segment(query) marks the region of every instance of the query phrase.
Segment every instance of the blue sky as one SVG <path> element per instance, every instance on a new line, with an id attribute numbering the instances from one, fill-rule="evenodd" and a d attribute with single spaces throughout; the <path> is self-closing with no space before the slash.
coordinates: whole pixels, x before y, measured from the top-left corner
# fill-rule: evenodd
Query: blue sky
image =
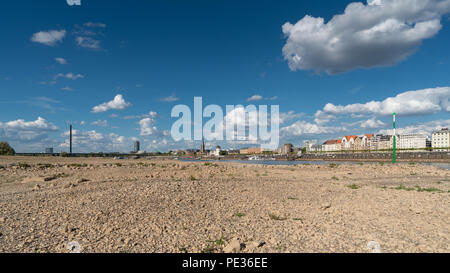
<path id="1" fill-rule="evenodd" d="M 175 143 L 167 133 L 176 119 L 170 117 L 171 108 L 177 104 L 193 105 L 193 96 L 202 96 L 204 104 L 232 105 L 243 104 L 278 104 L 282 115 L 281 134 L 282 142 L 290 142 L 297 146 L 305 139 L 325 140 L 348 134 L 387 133 L 391 125 L 390 110 L 397 111 L 399 127 L 408 132 L 430 133 L 434 129 L 450 125 L 449 112 L 450 60 L 448 52 L 450 41 L 450 4 L 448 0 L 371 0 L 349 5 L 352 1 L 149 1 L 104 1 L 82 0 L 80 6 L 70 6 L 64 1 L 5 1 L 0 11 L 0 32 L 2 36 L 0 47 L 0 140 L 7 140 L 19 152 L 42 152 L 45 147 L 54 147 L 56 151 L 67 150 L 66 135 L 68 124 L 73 123 L 76 130 L 76 151 L 132 151 L 133 140 L 139 139 L 144 149 L 165 151 L 182 147 L 196 147 L 198 143 Z M 230 147 L 240 146 L 236 144 L 221 144 Z"/>

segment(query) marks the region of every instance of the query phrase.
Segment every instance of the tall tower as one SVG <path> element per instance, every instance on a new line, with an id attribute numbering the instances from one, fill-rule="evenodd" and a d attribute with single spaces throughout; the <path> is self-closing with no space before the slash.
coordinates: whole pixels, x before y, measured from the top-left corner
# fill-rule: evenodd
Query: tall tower
<path id="1" fill-rule="evenodd" d="M 137 153 L 140 151 L 140 142 L 139 141 L 135 141 L 134 144 L 134 152 Z"/>
<path id="2" fill-rule="evenodd" d="M 204 138 L 202 138 L 201 150 L 199 151 L 202 153 L 206 153 L 205 143 L 204 142 Z"/>
<path id="3" fill-rule="evenodd" d="M 393 139 L 393 162 L 395 165 L 396 161 L 396 141 L 397 143 L 396 134 L 396 113 L 393 113 L 393 132 L 394 130 Z"/>
<path id="4" fill-rule="evenodd" d="M 70 125 L 70 154 L 72 154 L 72 125 Z"/>

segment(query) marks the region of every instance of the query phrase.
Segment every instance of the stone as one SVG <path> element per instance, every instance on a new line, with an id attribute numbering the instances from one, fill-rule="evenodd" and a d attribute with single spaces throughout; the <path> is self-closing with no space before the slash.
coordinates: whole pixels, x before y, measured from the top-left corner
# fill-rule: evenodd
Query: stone
<path id="1" fill-rule="evenodd" d="M 331 208 L 331 203 L 327 202 L 325 204 L 324 202 L 321 206 L 321 209 L 325 210 Z"/>
<path id="2" fill-rule="evenodd" d="M 226 253 L 235 253 L 239 251 L 243 248 L 243 244 L 241 244 L 239 240 L 236 238 L 235 238 L 230 241 L 230 243 L 222 250 Z"/>
<path id="3" fill-rule="evenodd" d="M 40 177 L 36 176 L 37 177 L 27 177 L 22 180 L 22 183 L 26 183 L 39 182 L 46 182 L 44 177 Z"/>

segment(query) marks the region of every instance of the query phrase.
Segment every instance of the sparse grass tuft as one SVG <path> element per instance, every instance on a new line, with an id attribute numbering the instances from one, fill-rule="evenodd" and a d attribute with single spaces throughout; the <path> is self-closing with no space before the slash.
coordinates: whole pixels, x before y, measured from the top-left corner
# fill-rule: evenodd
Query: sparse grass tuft
<path id="1" fill-rule="evenodd" d="M 196 181 L 198 179 L 196 178 L 192 175 L 190 177 L 191 182 L 192 181 Z"/>
<path id="2" fill-rule="evenodd" d="M 288 197 L 288 200 L 300 200 L 298 198 L 294 197 Z"/>
<path id="3" fill-rule="evenodd" d="M 245 216 L 245 214 L 243 213 L 237 213 L 233 216 L 235 216 L 240 218 Z"/>
<path id="4" fill-rule="evenodd" d="M 115 163 L 114 165 L 118 167 L 122 167 L 122 164 L 120 163 Z"/>
<path id="5" fill-rule="evenodd" d="M 203 254 L 209 254 L 214 252 L 215 251 L 215 247 L 213 246 L 209 246 L 207 247 L 200 252 Z"/>
<path id="6" fill-rule="evenodd" d="M 381 166 L 384 166 L 385 163 L 383 162 L 379 162 L 380 167 Z"/>
<path id="7" fill-rule="evenodd" d="M 31 168 L 31 165 L 30 165 L 26 163 L 19 163 L 19 167 L 23 169 L 26 169 Z"/>
<path id="8" fill-rule="evenodd" d="M 361 186 L 354 184 L 349 185 L 345 186 L 350 189 L 357 190 L 355 189 L 360 189 L 361 187 Z"/>
<path id="9" fill-rule="evenodd" d="M 435 192 L 442 193 L 443 191 L 439 189 L 435 188 L 421 188 L 420 186 L 416 186 L 417 191 L 420 192 Z"/>
<path id="10" fill-rule="evenodd" d="M 329 166 L 331 168 L 336 168 L 337 166 L 338 165 L 334 163 L 330 163 Z"/>
<path id="11" fill-rule="evenodd" d="M 287 220 L 287 218 L 281 217 L 271 213 L 267 214 L 269 215 L 270 219 L 278 221 L 282 221 Z"/>
<path id="12" fill-rule="evenodd" d="M 338 181 L 339 181 L 339 178 L 335 176 L 334 175 L 331 179 Z"/>

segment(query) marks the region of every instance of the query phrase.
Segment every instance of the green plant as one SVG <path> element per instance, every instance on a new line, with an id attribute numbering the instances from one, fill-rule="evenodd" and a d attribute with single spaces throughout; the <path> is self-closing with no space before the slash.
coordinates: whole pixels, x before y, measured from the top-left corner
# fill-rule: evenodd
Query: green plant
<path id="1" fill-rule="evenodd" d="M 23 169 L 27 169 L 32 167 L 28 164 L 26 163 L 19 163 L 19 167 Z"/>
<path id="2" fill-rule="evenodd" d="M 331 168 L 336 168 L 337 166 L 338 165 L 334 163 L 330 163 L 329 166 Z"/>
<path id="3" fill-rule="evenodd" d="M 417 191 L 420 192 L 443 192 L 442 190 L 435 188 L 421 188 L 420 186 L 416 186 Z"/>
<path id="4" fill-rule="evenodd" d="M 15 155 L 15 150 L 8 144 L 10 143 L 4 142 L 0 142 L 0 155 L 9 155 L 7 156 Z"/>
<path id="5" fill-rule="evenodd" d="M 340 179 L 338 177 L 334 176 L 330 179 L 332 179 L 338 181 Z"/>
<path id="6" fill-rule="evenodd" d="M 115 163 L 115 166 L 120 167 L 122 167 L 122 164 L 120 163 Z"/>
<path id="7" fill-rule="evenodd" d="M 351 189 L 355 190 L 360 188 L 362 186 L 359 186 L 355 184 L 353 184 L 345 186 L 348 187 L 350 189 Z"/>
<path id="8" fill-rule="evenodd" d="M 197 180 L 192 174 L 190 177 L 191 182 L 192 181 L 196 181 Z"/>
<path id="9" fill-rule="evenodd" d="M 235 216 L 240 218 L 245 216 L 245 214 L 243 213 L 237 213 L 233 216 Z"/>
<path id="10" fill-rule="evenodd" d="M 384 166 L 385 163 L 383 162 L 379 162 L 380 167 L 381 166 Z"/>
<path id="11" fill-rule="evenodd" d="M 278 221 L 282 221 L 287 220 L 287 218 L 278 216 L 274 214 L 270 213 L 268 214 L 270 219 Z"/>
<path id="12" fill-rule="evenodd" d="M 288 200 L 298 200 L 298 198 L 294 197 L 288 197 Z"/>

